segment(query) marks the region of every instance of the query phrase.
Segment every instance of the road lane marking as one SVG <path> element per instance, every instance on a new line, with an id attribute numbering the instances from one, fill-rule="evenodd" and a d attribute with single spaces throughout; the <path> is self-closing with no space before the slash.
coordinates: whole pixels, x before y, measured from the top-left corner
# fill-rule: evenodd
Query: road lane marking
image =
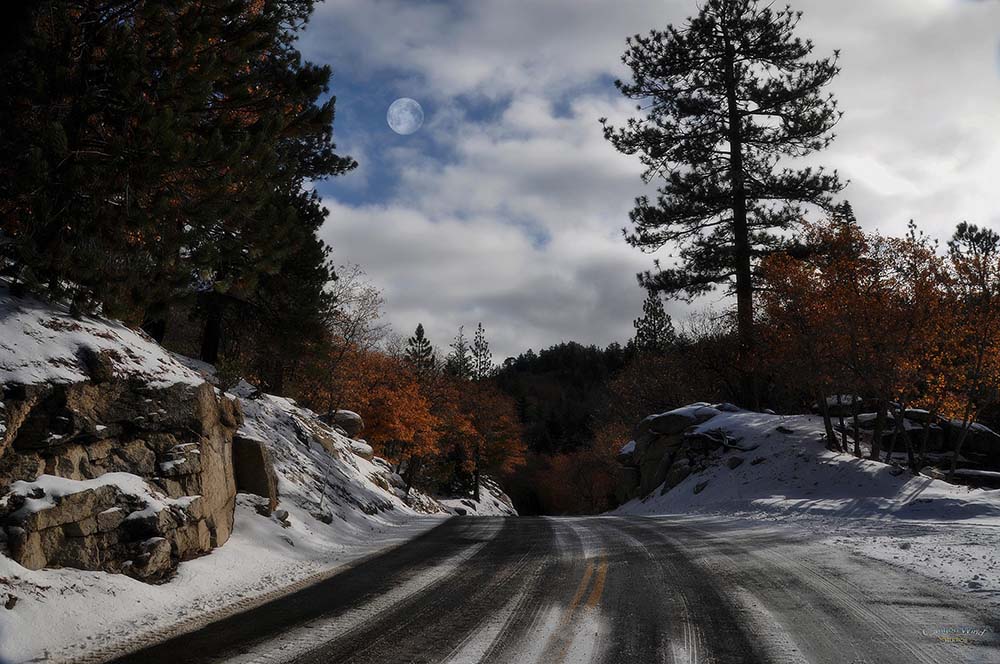
<path id="1" fill-rule="evenodd" d="M 602 596 L 607 574 L 608 564 L 606 558 L 602 557 L 592 591 L 586 602 L 586 607 L 591 609 L 595 607 Z"/>
<path id="2" fill-rule="evenodd" d="M 561 626 L 565 626 L 571 619 L 588 586 L 594 571 L 594 565 L 591 560 L 586 567 L 584 574 L 573 598 L 565 611 L 563 620 Z"/>
<path id="3" fill-rule="evenodd" d="M 566 609 L 558 627 L 551 638 L 556 641 L 547 650 L 559 648 L 554 658 L 544 660 L 558 664 L 563 663 L 577 639 L 582 634 L 581 629 L 583 625 L 576 625 L 574 619 L 578 614 L 578 609 L 593 577 L 594 583 L 590 593 L 584 605 L 585 609 L 594 609 L 602 594 L 607 573 L 607 560 L 602 556 L 596 568 L 596 576 L 594 561 L 589 561 L 582 579 L 572 600 Z M 586 613 L 583 617 L 585 622 L 590 613 Z"/>

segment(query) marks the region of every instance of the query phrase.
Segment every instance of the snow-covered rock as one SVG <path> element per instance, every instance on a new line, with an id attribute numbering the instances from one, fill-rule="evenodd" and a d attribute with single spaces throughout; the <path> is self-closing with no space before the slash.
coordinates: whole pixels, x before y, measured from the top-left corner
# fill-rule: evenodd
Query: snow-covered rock
<path id="1" fill-rule="evenodd" d="M 506 494 L 495 480 L 488 476 L 483 476 L 481 479 L 480 498 L 477 502 L 473 496 L 444 498 L 439 500 L 449 513 L 461 516 L 518 516 L 510 498 Z"/>
<path id="2" fill-rule="evenodd" d="M 116 653 L 122 645 L 172 634 L 185 620 L 219 618 L 333 573 L 340 565 L 417 535 L 456 511 L 411 488 L 362 441 L 353 440 L 331 425 L 289 399 L 267 395 L 243 380 L 223 394 L 212 367 L 165 351 L 141 333 L 96 317 L 72 318 L 64 308 L 10 295 L 0 288 L 0 376 L 4 382 L 0 410 L 0 602 L 0 656 L 15 661 Z M 514 512 L 498 487 L 489 487 L 470 513 L 496 514 Z M 141 580 L 166 580 L 170 582 L 153 586 Z M 360 431 L 360 415 L 347 417 L 357 425 Z"/>
<path id="3" fill-rule="evenodd" d="M 697 403 L 691 405 L 647 417 L 636 426 L 632 440 L 625 444 L 619 452 L 619 461 L 625 469 L 620 475 L 620 483 L 617 493 L 621 501 L 648 494 L 665 482 L 676 483 L 685 477 L 689 471 L 687 464 L 697 462 L 692 451 L 700 453 L 705 445 L 701 442 L 693 443 L 684 437 L 687 431 L 727 410 L 735 408 L 729 404 L 710 405 L 706 403 Z"/>
<path id="4" fill-rule="evenodd" d="M 9 554 L 27 568 L 66 566 L 120 572 L 151 580 L 164 579 L 181 561 L 207 552 L 227 541 L 232 528 L 236 492 L 232 462 L 232 437 L 242 417 L 236 401 L 222 396 L 198 374 L 143 335 L 115 322 L 92 317 L 73 319 L 63 307 L 15 296 L 0 288 L 0 375 L 3 381 L 2 405 L 3 433 L 0 442 L 0 495 L 5 495 L 0 522 L 9 542 Z M 23 502 L 36 500 L 18 487 L 51 496 L 46 487 L 30 485 L 44 477 L 77 483 L 61 485 L 63 492 L 29 517 L 24 519 Z M 152 495 L 188 502 L 192 509 L 163 511 L 149 523 L 132 515 L 147 509 Z M 112 519 L 100 516 L 112 508 L 126 516 L 112 527 Z M 113 490 L 110 485 L 88 486 L 109 477 L 119 478 Z M 167 542 L 151 549 L 150 538 L 161 538 Z M 131 486 L 142 490 L 121 490 L 126 475 Z M 162 566 L 164 545 L 169 548 L 168 565 Z M 158 562 L 155 570 L 146 565 L 151 559 Z"/>
<path id="5" fill-rule="evenodd" d="M 91 370 L 82 359 L 83 352 L 96 356 L 106 354 L 113 362 L 112 368 L 116 377 L 138 379 L 152 387 L 164 387 L 180 383 L 196 386 L 206 381 L 199 372 L 186 366 L 140 331 L 133 330 L 118 322 L 87 316 L 76 318 L 70 315 L 67 306 L 45 303 L 30 297 L 19 298 L 10 294 L 5 285 L 0 285 L 0 385 L 34 385 L 48 383 L 78 383 L 91 379 Z"/>
<path id="6" fill-rule="evenodd" d="M 336 410 L 329 413 L 323 417 L 324 421 L 330 424 L 338 427 L 350 438 L 355 438 L 364 428 L 364 423 L 362 418 L 358 413 L 347 410 Z"/>
<path id="7" fill-rule="evenodd" d="M 313 412 L 298 406 L 290 399 L 258 393 L 250 398 L 240 398 L 245 420 L 237 432 L 238 439 L 265 443 L 273 460 L 277 479 L 277 491 L 283 508 L 291 501 L 326 522 L 335 519 L 362 522 L 374 515 L 395 511 L 405 514 L 440 512 L 440 508 L 432 499 L 413 489 L 409 495 L 394 483 L 392 470 L 355 451 L 358 443 L 337 431 L 336 427 L 323 421 Z M 371 452 L 371 448 L 365 444 L 364 454 Z"/>

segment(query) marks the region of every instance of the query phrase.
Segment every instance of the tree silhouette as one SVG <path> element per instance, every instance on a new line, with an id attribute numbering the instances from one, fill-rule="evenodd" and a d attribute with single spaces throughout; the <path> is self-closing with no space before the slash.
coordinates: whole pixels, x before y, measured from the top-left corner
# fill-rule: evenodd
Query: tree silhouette
<path id="1" fill-rule="evenodd" d="M 414 366 L 418 373 L 425 373 L 434 369 L 436 365 L 436 360 L 433 349 L 429 341 L 426 337 L 422 324 L 418 324 L 415 331 L 414 335 L 408 338 L 405 354 L 410 363 Z"/>
<path id="2" fill-rule="evenodd" d="M 491 354 L 482 323 L 480 322 L 477 327 L 472 348 L 472 376 L 474 380 L 482 380 L 490 377 L 494 372 L 494 367 Z"/>
<path id="3" fill-rule="evenodd" d="M 662 267 L 638 275 L 643 286 L 688 300 L 726 283 L 736 294 L 741 363 L 746 372 L 753 349 L 754 260 L 784 247 L 784 233 L 803 217 L 802 203 L 830 208 L 832 195 L 843 189 L 837 175 L 809 168 L 798 170 L 778 166 L 787 157 L 801 157 L 828 146 L 834 137 L 830 132 L 841 116 L 831 95 L 820 92 L 838 74 L 837 55 L 810 62 L 813 44 L 793 36 L 801 13 L 786 8 L 776 11 L 758 0 L 707 0 L 696 17 L 688 19 L 685 25 L 630 38 L 622 62 L 632 70 L 632 82 L 615 82 L 625 96 L 638 102 L 643 115 L 616 129 L 603 117 L 604 135 L 623 154 L 639 154 L 646 181 L 661 180 L 655 201 L 639 196 L 630 215 L 635 231 L 625 234 L 632 245 L 650 252 L 676 244 L 680 260 L 676 266 Z M 745 374 L 745 398 L 755 400 L 749 373 Z"/>
<path id="4" fill-rule="evenodd" d="M 661 354 L 670 348 L 678 340 L 670 317 L 665 311 L 661 298 L 657 292 L 650 290 L 643 305 L 643 316 L 633 321 L 636 332 L 632 342 L 637 351 L 650 353 Z"/>
<path id="5" fill-rule="evenodd" d="M 473 374 L 473 358 L 471 350 L 467 340 L 464 336 L 464 327 L 460 327 L 458 333 L 450 346 L 452 350 L 446 358 L 445 370 L 449 375 L 464 379 L 470 379 Z"/>

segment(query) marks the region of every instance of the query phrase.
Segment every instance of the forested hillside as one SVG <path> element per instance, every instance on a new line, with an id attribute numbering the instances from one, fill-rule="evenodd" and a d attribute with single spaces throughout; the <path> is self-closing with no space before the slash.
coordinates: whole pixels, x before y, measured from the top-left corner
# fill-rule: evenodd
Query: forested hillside
<path id="1" fill-rule="evenodd" d="M 492 361 L 481 325 L 475 355 L 471 343 L 456 369 L 426 354 L 409 358 L 380 321 L 382 298 L 354 265 L 336 266 L 318 231 L 329 215 L 314 187 L 324 179 L 346 175 L 358 164 L 338 151 L 332 139 L 336 97 L 330 94 L 331 67 L 303 61 L 297 42 L 315 9 L 314 0 L 271 0 L 259 3 L 146 2 L 49 0 L 38 3 L 13 3 L 1 10 L 6 37 L 0 47 L 5 66 L 0 74 L 0 272 L 14 295 L 31 294 L 69 305 L 74 315 L 103 314 L 142 330 L 169 349 L 214 365 L 225 387 L 244 379 L 271 393 L 290 396 L 319 412 L 351 408 L 366 414 L 369 442 L 408 479 L 425 489 L 477 494 L 482 472 L 501 473 L 520 462 L 521 444 L 509 402 L 481 380 L 491 373 Z M 475 378 L 476 388 L 460 387 Z"/>

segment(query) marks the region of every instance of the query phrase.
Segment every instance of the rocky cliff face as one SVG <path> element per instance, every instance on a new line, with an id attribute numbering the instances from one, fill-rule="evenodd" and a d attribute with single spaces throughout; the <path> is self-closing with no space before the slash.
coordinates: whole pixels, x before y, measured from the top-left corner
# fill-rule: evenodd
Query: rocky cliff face
<path id="1" fill-rule="evenodd" d="M 224 396 L 149 340 L 122 326 L 94 319 L 77 321 L 58 309 L 5 295 L 0 301 L 3 317 L 0 327 L 0 375 L 3 379 L 0 407 L 0 526 L 10 555 L 27 568 L 65 566 L 125 573 L 150 581 L 167 577 L 181 560 L 200 555 L 225 542 L 232 531 L 236 489 L 232 438 L 243 419 L 238 401 Z"/>
<path id="2" fill-rule="evenodd" d="M 232 455 L 233 435 L 242 420 L 238 402 L 218 395 L 209 383 L 155 388 L 136 380 L 109 379 L 78 383 L 4 387 L 3 402 L 7 420 L 0 450 L 0 486 L 21 482 L 4 503 L 5 526 L 12 556 L 25 567 L 67 566 L 129 573 L 142 578 L 162 578 L 181 560 L 200 555 L 227 541 L 232 528 L 236 489 Z M 181 501 L 159 509 L 150 509 L 148 497 L 113 483 L 90 488 L 86 483 L 109 474 L 125 473 L 147 480 L 148 494 Z M 48 499 L 44 482 L 31 487 L 33 481 L 46 475 L 79 482 L 80 492 L 58 495 L 32 509 L 29 502 Z"/>

